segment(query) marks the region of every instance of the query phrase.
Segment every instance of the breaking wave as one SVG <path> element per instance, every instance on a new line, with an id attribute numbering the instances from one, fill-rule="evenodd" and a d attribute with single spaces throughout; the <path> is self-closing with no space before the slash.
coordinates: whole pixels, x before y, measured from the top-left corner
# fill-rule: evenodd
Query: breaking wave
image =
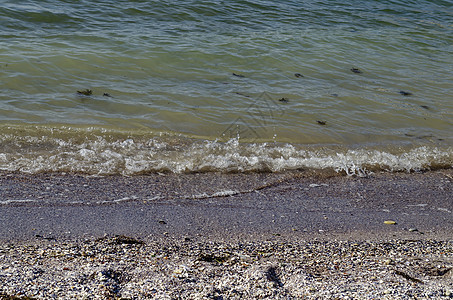
<path id="1" fill-rule="evenodd" d="M 224 141 L 193 138 L 167 133 L 144 134 L 112 131 L 104 129 L 45 128 L 35 127 L 22 131 L 9 127 L 4 129 L 0 135 L 0 170 L 11 172 L 38 173 L 43 172 L 72 172 L 96 175 L 108 175 L 119 174 L 129 176 L 157 172 L 185 173 L 190 172 L 281 172 L 300 169 L 323 170 L 329 169 L 350 175 L 362 175 L 377 171 L 404 171 L 408 172 L 453 167 L 453 147 L 446 145 L 383 145 L 347 147 L 343 145 L 303 145 L 273 142 L 261 143 L 246 143 L 234 138 Z"/>

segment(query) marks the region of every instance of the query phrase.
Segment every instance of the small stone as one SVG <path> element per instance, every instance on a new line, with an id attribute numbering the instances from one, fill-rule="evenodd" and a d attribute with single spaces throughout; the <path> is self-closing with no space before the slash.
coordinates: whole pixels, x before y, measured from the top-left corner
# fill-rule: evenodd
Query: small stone
<path id="1" fill-rule="evenodd" d="M 395 225 L 398 223 L 395 221 L 391 220 L 388 220 L 384 221 L 384 224 L 391 225 Z"/>
<path id="2" fill-rule="evenodd" d="M 411 232 L 418 232 L 418 229 L 414 228 L 409 228 L 408 231 Z"/>

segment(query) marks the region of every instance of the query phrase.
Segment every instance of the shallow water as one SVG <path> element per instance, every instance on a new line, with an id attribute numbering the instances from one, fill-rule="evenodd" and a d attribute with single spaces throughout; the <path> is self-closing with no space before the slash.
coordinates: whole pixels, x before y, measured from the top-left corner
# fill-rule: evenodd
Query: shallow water
<path id="1" fill-rule="evenodd" d="M 453 166 L 453 103 L 451 99 L 453 88 L 453 4 L 448 1 L 280 1 L 185 1 L 164 3 L 156 1 L 97 1 L 96 6 L 87 1 L 45 1 L 4 2 L 0 11 L 0 63 L 0 169 L 29 172 L 54 171 L 71 171 L 98 174 L 133 174 L 166 170 L 174 172 L 207 171 L 283 171 L 289 169 L 313 168 L 318 169 L 332 168 L 350 173 L 360 173 L 375 170 L 406 171 Z M 93 93 L 87 97 L 76 92 L 90 89 Z"/>

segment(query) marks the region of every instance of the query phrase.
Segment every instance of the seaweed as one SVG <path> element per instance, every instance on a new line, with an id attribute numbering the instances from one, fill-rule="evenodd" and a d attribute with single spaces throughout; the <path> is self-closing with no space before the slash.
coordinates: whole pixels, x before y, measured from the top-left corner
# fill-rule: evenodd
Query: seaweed
<path id="1" fill-rule="evenodd" d="M 92 95 L 92 90 L 90 89 L 84 89 L 86 90 L 78 91 L 76 92 L 80 95 L 88 96 Z"/>
<path id="2" fill-rule="evenodd" d="M 411 96 L 412 94 L 413 93 L 409 92 L 401 90 L 402 91 L 399 91 L 400 94 L 404 96 Z"/>

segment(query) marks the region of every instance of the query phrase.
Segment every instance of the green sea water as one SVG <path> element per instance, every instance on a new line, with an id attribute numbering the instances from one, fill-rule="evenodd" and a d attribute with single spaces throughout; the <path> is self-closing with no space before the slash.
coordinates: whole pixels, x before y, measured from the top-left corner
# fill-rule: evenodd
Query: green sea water
<path id="1" fill-rule="evenodd" d="M 453 2 L 449 1 L 217 1 L 65 1 L 45 0 L 41 1 L 1 1 L 0 10 L 0 169 L 25 172 L 64 171 L 98 174 L 136 174 L 159 171 L 183 172 L 204 171 L 282 171 L 294 169 L 333 169 L 351 174 L 365 174 L 374 170 L 410 171 L 453 167 Z M 92 91 L 89 96 L 78 92 Z"/>

